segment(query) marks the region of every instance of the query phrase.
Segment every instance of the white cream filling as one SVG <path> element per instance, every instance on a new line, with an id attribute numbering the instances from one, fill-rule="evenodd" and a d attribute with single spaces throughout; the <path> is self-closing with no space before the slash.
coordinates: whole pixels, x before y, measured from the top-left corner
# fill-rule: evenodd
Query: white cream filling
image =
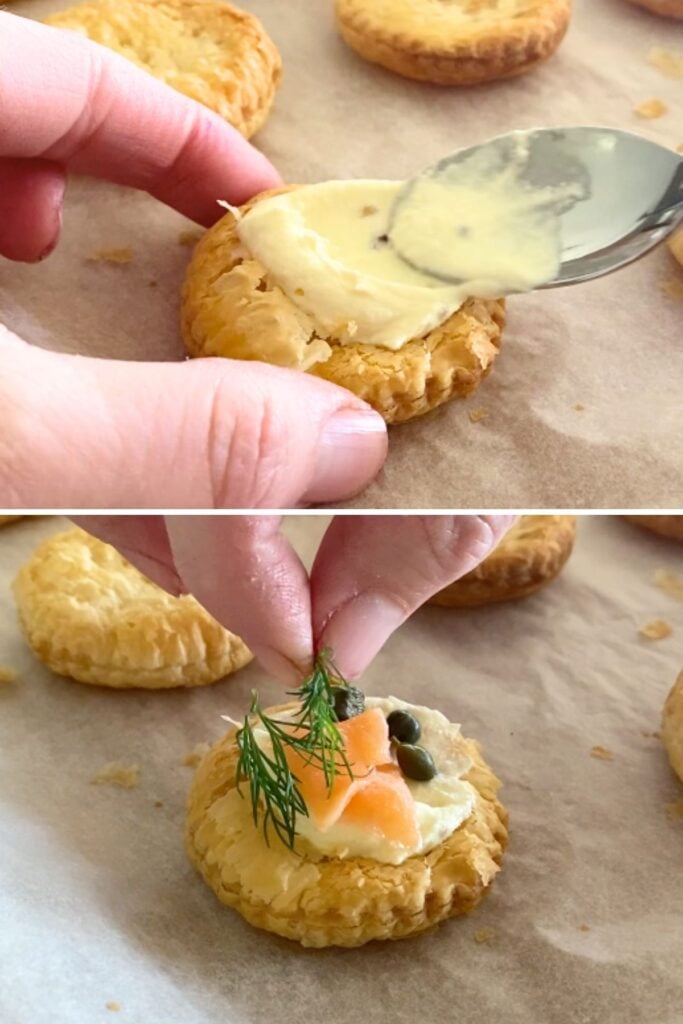
<path id="1" fill-rule="evenodd" d="M 502 167 L 486 152 L 442 175 L 417 179 L 408 198 L 393 206 L 404 183 L 378 180 L 332 181 L 306 186 L 259 202 L 238 221 L 237 232 L 248 253 L 263 265 L 272 281 L 300 309 L 311 317 L 320 336 L 345 344 L 357 342 L 398 350 L 410 339 L 421 337 L 441 324 L 471 296 L 490 298 L 530 290 L 556 276 L 560 258 L 559 204 L 575 195 L 575 185 L 549 189 L 530 189 L 519 176 L 527 151 L 520 145 L 517 159 Z"/>
<path id="2" fill-rule="evenodd" d="M 291 301 L 312 318 L 320 335 L 347 344 L 360 341 L 396 350 L 411 338 L 423 336 L 450 316 L 468 296 L 462 286 L 445 285 L 405 264 L 387 243 L 377 242 L 388 232 L 390 210 L 402 184 L 397 181 L 353 181 L 331 181 L 303 187 L 259 202 L 238 222 L 238 234 L 249 253 L 265 267 L 271 279 Z"/>
<path id="3" fill-rule="evenodd" d="M 463 748 L 460 726 L 450 723 L 444 715 L 433 709 L 413 705 L 394 697 L 382 698 L 367 697 L 366 708 L 379 707 L 387 717 L 395 709 L 409 710 L 421 723 L 422 731 L 419 743 L 431 753 L 438 770 L 437 776 L 428 783 L 405 779 L 415 801 L 419 838 L 413 846 L 390 842 L 379 832 L 366 831 L 356 827 L 338 823 L 323 832 L 317 829 L 311 818 L 299 815 L 297 819 L 297 832 L 322 855 L 341 858 L 354 857 L 367 857 L 384 863 L 399 864 L 414 855 L 426 853 L 441 843 L 469 818 L 474 807 L 475 795 L 473 787 L 462 779 L 471 767 L 471 760 Z M 255 733 L 259 745 L 266 751 L 272 749 L 265 730 L 257 727 Z"/>

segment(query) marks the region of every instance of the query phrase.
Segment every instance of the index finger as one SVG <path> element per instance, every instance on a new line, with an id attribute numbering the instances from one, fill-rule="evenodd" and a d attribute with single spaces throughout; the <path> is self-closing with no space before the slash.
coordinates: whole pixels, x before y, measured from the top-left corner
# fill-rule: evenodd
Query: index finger
<path id="1" fill-rule="evenodd" d="M 217 114 L 151 76 L 117 54 L 74 33 L 0 12 L 0 157 L 38 158 L 59 163 L 73 170 L 146 191 L 196 221 L 209 225 L 222 213 L 216 202 L 221 198 L 238 205 L 256 193 L 279 184 L 280 178 L 268 160 Z"/>

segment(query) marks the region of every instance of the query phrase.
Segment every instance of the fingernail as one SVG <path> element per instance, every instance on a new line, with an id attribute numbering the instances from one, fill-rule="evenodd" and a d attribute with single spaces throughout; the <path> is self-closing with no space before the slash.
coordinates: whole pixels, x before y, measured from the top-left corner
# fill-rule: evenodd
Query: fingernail
<path id="1" fill-rule="evenodd" d="M 386 458 L 387 446 L 386 424 L 380 415 L 371 410 L 348 409 L 335 413 L 325 425 L 319 440 L 315 469 L 304 499 L 309 502 L 327 502 L 351 497 L 363 489 L 378 473 Z"/>
<path id="2" fill-rule="evenodd" d="M 312 665 L 298 665 L 280 652 L 269 646 L 260 646 L 253 651 L 263 668 L 271 675 L 286 685 L 300 686 L 303 680 L 308 675 Z"/>
<path id="3" fill-rule="evenodd" d="M 350 600 L 331 616 L 318 641 L 319 648 L 329 647 L 333 653 L 334 661 L 344 676 L 353 679 L 361 674 L 393 632 L 405 621 L 407 614 L 403 608 L 383 595 L 377 593 L 365 592 Z"/>

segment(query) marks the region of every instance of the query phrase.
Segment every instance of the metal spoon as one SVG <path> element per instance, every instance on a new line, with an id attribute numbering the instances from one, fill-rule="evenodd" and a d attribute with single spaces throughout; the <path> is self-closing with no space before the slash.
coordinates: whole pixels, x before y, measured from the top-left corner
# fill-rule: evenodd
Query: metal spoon
<path id="1" fill-rule="evenodd" d="M 683 219 L 683 156 L 635 134 L 615 129 L 588 126 L 511 132 L 446 157 L 403 186 L 394 205 L 388 234 L 391 241 L 391 226 L 409 203 L 417 181 L 429 177 L 452 182 L 459 175 L 472 177 L 472 167 L 484 165 L 494 171 L 516 166 L 516 178 L 532 191 L 576 184 L 577 197 L 556 207 L 560 231 L 560 264 L 556 277 L 536 286 L 545 289 L 578 283 L 606 275 L 640 258 L 667 237 Z M 442 280 L 456 281 L 413 259 L 405 244 L 397 254 L 412 265 Z"/>

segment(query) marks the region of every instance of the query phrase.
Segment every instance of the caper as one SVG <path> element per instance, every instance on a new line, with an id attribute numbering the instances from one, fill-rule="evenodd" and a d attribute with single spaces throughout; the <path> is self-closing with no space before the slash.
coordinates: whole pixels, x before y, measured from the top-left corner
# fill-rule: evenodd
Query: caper
<path id="1" fill-rule="evenodd" d="M 332 688 L 335 715 L 338 721 L 344 721 L 362 713 L 365 709 L 365 695 L 361 690 L 355 687 L 347 687 L 337 686 Z"/>
<path id="2" fill-rule="evenodd" d="M 402 743 L 414 744 L 419 740 L 421 733 L 421 727 L 419 722 L 416 717 L 407 711 L 399 710 L 393 710 L 387 718 L 390 737 Z"/>
<path id="3" fill-rule="evenodd" d="M 432 757 L 427 750 L 418 745 L 399 743 L 396 747 L 396 753 L 398 764 L 405 776 L 417 781 L 430 781 L 437 773 L 437 769 Z"/>

